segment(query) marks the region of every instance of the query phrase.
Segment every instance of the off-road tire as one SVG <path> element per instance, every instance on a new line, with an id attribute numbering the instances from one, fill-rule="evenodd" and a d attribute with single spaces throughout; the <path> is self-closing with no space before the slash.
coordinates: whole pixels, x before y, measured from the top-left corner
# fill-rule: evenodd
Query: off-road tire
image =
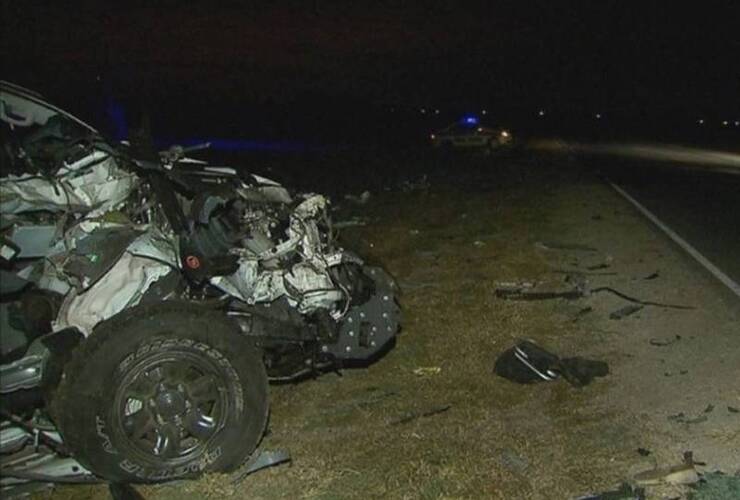
<path id="1" fill-rule="evenodd" d="M 68 450 L 85 468 L 108 480 L 128 482 L 159 482 L 173 479 L 195 477 L 206 471 L 230 472 L 239 467 L 257 447 L 266 427 L 268 412 L 268 385 L 261 354 L 248 339 L 240 335 L 235 325 L 222 313 L 183 302 L 166 302 L 157 304 L 136 306 L 98 325 L 92 334 L 78 347 L 65 367 L 62 379 L 49 406 Z M 187 364 L 191 362 L 210 369 L 208 381 L 217 380 L 214 391 L 209 384 L 205 394 L 217 394 L 220 425 L 203 439 L 184 434 L 201 448 L 194 447 L 191 455 L 168 456 L 166 460 L 142 452 L 134 438 L 129 435 L 124 424 L 132 415 L 120 411 L 123 391 L 130 385 L 126 381 L 150 380 L 152 376 L 145 368 L 162 359 L 164 370 L 183 362 L 190 377 L 200 377 L 198 370 Z M 148 427 L 162 421 L 160 413 L 151 410 L 147 417 Z M 167 415 L 181 424 L 184 418 L 174 412 Z M 195 398 L 189 408 L 200 405 Z M 180 450 L 180 433 L 176 441 Z"/>

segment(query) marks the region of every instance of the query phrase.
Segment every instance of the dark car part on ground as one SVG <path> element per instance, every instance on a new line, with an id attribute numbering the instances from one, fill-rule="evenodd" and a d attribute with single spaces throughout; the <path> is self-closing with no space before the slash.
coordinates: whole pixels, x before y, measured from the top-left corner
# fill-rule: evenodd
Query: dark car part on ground
<path id="1" fill-rule="evenodd" d="M 609 374 L 609 368 L 607 362 L 591 360 L 579 357 L 560 358 L 556 355 L 544 349 L 533 342 L 525 340 L 502 353 L 495 362 L 494 371 L 497 375 L 521 384 L 527 384 L 542 381 L 552 381 L 561 376 L 575 387 L 580 387 L 590 384 L 595 377 L 603 377 Z"/>
<path id="2" fill-rule="evenodd" d="M 577 300 L 597 293 L 606 292 L 610 293 L 630 302 L 644 306 L 651 306 L 663 308 L 689 310 L 695 308 L 692 306 L 673 304 L 643 300 L 630 296 L 611 287 L 605 286 L 590 289 L 586 284 L 578 285 L 571 289 L 554 291 L 539 291 L 533 290 L 529 284 L 524 285 L 516 283 L 511 285 L 507 283 L 497 287 L 494 292 L 496 297 L 505 300 L 513 300 L 532 301 L 556 299 Z M 632 310 L 630 314 L 635 312 L 640 309 Z M 620 319 L 618 316 L 612 319 Z"/>

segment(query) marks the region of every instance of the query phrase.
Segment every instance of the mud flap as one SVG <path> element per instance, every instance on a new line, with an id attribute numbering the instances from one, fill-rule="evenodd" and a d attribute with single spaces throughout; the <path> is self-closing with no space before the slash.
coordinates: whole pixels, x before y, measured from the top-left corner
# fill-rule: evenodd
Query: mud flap
<path id="1" fill-rule="evenodd" d="M 322 352 L 333 355 L 337 360 L 365 360 L 371 358 L 383 350 L 398 332 L 400 323 L 400 309 L 396 299 L 398 288 L 394 280 L 382 269 L 378 267 L 365 267 L 363 272 L 375 282 L 375 294 L 363 304 L 351 307 L 342 320 L 336 343 L 322 345 Z"/>

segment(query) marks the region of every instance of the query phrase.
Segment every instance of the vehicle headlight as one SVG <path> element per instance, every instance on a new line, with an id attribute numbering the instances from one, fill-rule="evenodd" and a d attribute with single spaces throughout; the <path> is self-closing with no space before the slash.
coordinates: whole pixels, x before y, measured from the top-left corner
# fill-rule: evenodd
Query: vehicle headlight
<path id="1" fill-rule="evenodd" d="M 505 130 L 500 133 L 501 137 L 507 138 L 510 137 L 510 133 L 507 131 Z"/>

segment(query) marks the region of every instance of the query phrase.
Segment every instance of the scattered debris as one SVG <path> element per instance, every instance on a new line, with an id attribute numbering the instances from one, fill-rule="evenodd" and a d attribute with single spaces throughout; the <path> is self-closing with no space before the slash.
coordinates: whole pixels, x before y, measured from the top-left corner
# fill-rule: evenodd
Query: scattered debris
<path id="1" fill-rule="evenodd" d="M 573 318 L 573 322 L 577 321 L 582 317 L 589 313 L 593 312 L 593 308 L 591 306 L 587 306 L 587 307 L 582 308 L 577 312 L 575 317 Z"/>
<path id="2" fill-rule="evenodd" d="M 593 294 L 604 291 L 609 292 L 625 300 L 642 305 L 676 309 L 691 310 L 696 309 L 692 306 L 679 305 L 640 300 L 627 295 L 617 290 L 610 287 L 598 287 L 590 291 Z"/>
<path id="3" fill-rule="evenodd" d="M 232 483 L 237 484 L 249 475 L 261 470 L 271 467 L 290 462 L 291 458 L 290 453 L 286 450 L 261 450 L 253 454 L 243 467 L 241 471 L 233 478 Z"/>
<path id="4" fill-rule="evenodd" d="M 565 276 L 564 281 L 570 284 L 577 289 L 584 291 L 588 290 L 589 284 L 588 280 L 584 274 L 580 273 L 570 273 Z"/>
<path id="5" fill-rule="evenodd" d="M 521 384 L 528 384 L 543 380 L 550 381 L 562 376 L 573 386 L 578 387 L 587 385 L 596 377 L 606 376 L 609 372 L 608 364 L 604 362 L 585 359 L 580 357 L 562 358 L 542 348 L 533 342 L 525 340 L 502 353 L 495 362 L 494 371 L 497 375 Z"/>
<path id="6" fill-rule="evenodd" d="M 578 498 L 575 500 L 645 500 L 646 498 L 644 488 L 636 487 L 633 486 L 628 483 L 622 483 L 618 489 L 598 493 L 590 494 Z"/>
<path id="7" fill-rule="evenodd" d="M 675 485 L 684 485 L 693 484 L 699 481 L 699 476 L 694 467 L 693 454 L 689 451 L 684 454 L 684 461 L 680 464 L 664 468 L 660 468 L 640 473 L 635 476 L 635 483 L 639 486 L 648 486 L 662 484 L 660 483 Z"/>
<path id="8" fill-rule="evenodd" d="M 508 469 L 517 472 L 523 471 L 529 467 L 529 462 L 518 454 L 512 449 L 507 448 L 500 451 L 499 456 L 499 460 L 502 465 Z"/>
<path id="9" fill-rule="evenodd" d="M 400 183 L 399 188 L 404 192 L 408 192 L 422 190 L 426 190 L 430 188 L 431 184 L 426 174 L 415 180 L 406 180 Z"/>
<path id="10" fill-rule="evenodd" d="M 414 375 L 420 376 L 420 377 L 440 374 L 443 369 L 439 366 L 432 366 L 430 367 L 418 367 L 413 370 Z"/>
<path id="11" fill-rule="evenodd" d="M 585 245 L 579 244 L 566 243 L 558 242 L 536 242 L 535 245 L 541 248 L 548 250 L 568 250 L 572 251 L 595 252 L 599 251 L 596 248 Z"/>
<path id="12" fill-rule="evenodd" d="M 496 297 L 506 300 L 545 300 L 561 298 L 569 300 L 575 300 L 583 297 L 583 292 L 579 290 L 574 290 L 554 292 L 541 292 L 529 291 L 523 287 L 521 288 L 513 288 L 497 287 L 494 293 Z"/>
<path id="13" fill-rule="evenodd" d="M 391 421 L 388 425 L 398 425 L 405 424 L 420 418 L 424 418 L 434 416 L 445 412 L 451 409 L 452 405 L 448 404 L 441 406 L 435 407 L 423 412 L 408 412 L 400 418 Z"/>
<path id="14" fill-rule="evenodd" d="M 650 339 L 649 343 L 654 346 L 660 346 L 658 347 L 668 346 L 673 344 L 681 340 L 681 336 L 679 335 L 675 335 L 675 337 L 671 339 L 666 340 L 654 339 Z"/>
<path id="15" fill-rule="evenodd" d="M 591 272 L 580 270 L 557 269 L 553 269 L 552 272 L 559 274 L 580 274 L 586 276 L 615 276 L 619 273 L 615 272 Z"/>
<path id="16" fill-rule="evenodd" d="M 540 292 L 531 290 L 532 287 L 525 287 L 520 285 L 510 286 L 501 286 L 501 283 L 495 290 L 495 296 L 507 300 L 545 300 L 563 298 L 569 300 L 574 300 L 602 292 L 608 292 L 630 302 L 644 306 L 652 306 L 666 308 L 687 310 L 696 308 L 692 306 L 680 305 L 641 300 L 625 294 L 613 288 L 606 286 L 590 289 L 584 279 L 583 283 L 578 283 L 575 287 L 569 290 L 559 291 L 544 291 Z M 636 312 L 639 308 L 629 313 L 630 314 Z"/>
<path id="17" fill-rule="evenodd" d="M 357 204 L 361 205 L 365 205 L 369 201 L 371 197 L 371 193 L 366 190 L 358 196 L 347 194 L 345 195 L 345 199 Z"/>
<path id="18" fill-rule="evenodd" d="M 497 282 L 497 288 L 504 289 L 518 290 L 525 289 L 531 289 L 535 287 L 536 283 L 529 281 L 520 281 L 516 282 Z"/>
<path id="19" fill-rule="evenodd" d="M 704 422 L 708 420 L 708 417 L 705 415 L 701 415 L 697 417 L 693 418 L 689 418 L 682 412 L 678 412 L 680 413 L 674 415 L 670 415 L 666 418 L 670 421 L 673 421 L 678 423 L 687 424 L 696 424 Z"/>
<path id="20" fill-rule="evenodd" d="M 639 305 L 632 304 L 634 305 L 627 305 L 609 314 L 609 319 L 614 320 L 620 320 L 633 314 L 643 309 L 645 306 Z"/>
<path id="21" fill-rule="evenodd" d="M 363 226 L 367 225 L 367 220 L 363 218 L 359 217 L 354 217 L 347 220 L 334 222 L 333 225 L 334 228 L 339 229 L 356 226 Z"/>

